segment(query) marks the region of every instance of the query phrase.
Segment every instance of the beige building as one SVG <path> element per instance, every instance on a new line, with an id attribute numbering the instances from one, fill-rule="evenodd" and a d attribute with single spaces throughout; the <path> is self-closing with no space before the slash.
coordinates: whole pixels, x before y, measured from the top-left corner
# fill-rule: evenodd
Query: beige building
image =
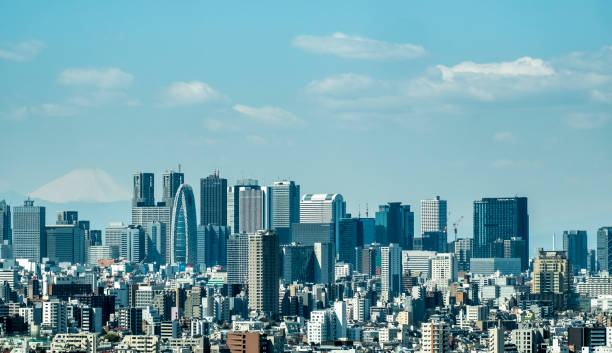
<path id="1" fill-rule="evenodd" d="M 159 353 L 159 336 L 135 335 L 128 335 L 123 338 L 121 343 L 116 347 L 117 353 Z"/>
<path id="2" fill-rule="evenodd" d="M 276 231 L 261 230 L 256 233 L 248 235 L 248 303 L 249 309 L 265 315 L 274 316 L 278 315 L 280 266 L 279 259 L 279 240 Z"/>
<path id="3" fill-rule="evenodd" d="M 450 335 L 450 327 L 444 322 L 427 322 L 421 324 L 422 341 L 421 346 L 421 353 L 446 353 L 451 351 L 449 343 Z"/>
<path id="4" fill-rule="evenodd" d="M 50 345 L 51 353 L 79 352 L 96 353 L 97 351 L 97 338 L 95 334 L 88 333 L 70 334 L 65 333 L 55 335 Z"/>

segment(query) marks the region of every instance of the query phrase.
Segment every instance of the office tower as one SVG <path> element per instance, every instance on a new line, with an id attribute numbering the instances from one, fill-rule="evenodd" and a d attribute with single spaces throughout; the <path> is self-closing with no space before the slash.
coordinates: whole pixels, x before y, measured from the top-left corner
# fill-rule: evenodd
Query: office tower
<path id="1" fill-rule="evenodd" d="M 582 269 L 586 269 L 587 267 L 588 252 L 587 241 L 587 232 L 583 230 L 571 230 L 563 232 L 563 249 L 567 254 L 569 260 L 573 268 L 574 273 L 578 273 Z"/>
<path id="2" fill-rule="evenodd" d="M 379 210 L 376 214 L 376 223 L 377 241 L 383 245 L 387 245 L 393 243 L 399 244 L 399 246 L 407 250 L 413 250 L 414 230 L 414 214 L 410 209 L 410 205 L 402 205 L 401 202 L 390 202 L 386 205 L 380 205 Z"/>
<path id="3" fill-rule="evenodd" d="M 104 245 L 109 247 L 111 251 L 112 258 L 118 258 L 121 256 L 123 247 L 123 242 L 127 235 L 127 227 L 121 222 L 110 223 L 105 229 L 104 236 Z"/>
<path id="4" fill-rule="evenodd" d="M 228 237 L 227 244 L 227 284 L 230 286 L 241 286 L 247 282 L 248 276 L 248 236 L 243 233 L 241 234 L 233 234 Z"/>
<path id="5" fill-rule="evenodd" d="M 170 238 L 170 248 L 169 248 L 171 259 L 170 263 L 175 264 L 181 263 L 186 264 L 193 264 L 196 262 L 197 250 L 197 223 L 194 194 L 191 187 L 186 184 L 182 184 L 177 190 L 172 209 L 171 229 Z"/>
<path id="6" fill-rule="evenodd" d="M 518 276 L 521 272 L 521 258 L 471 258 L 469 261 L 469 272 L 475 275 L 489 276 L 498 272 L 502 275 L 513 275 Z"/>
<path id="7" fill-rule="evenodd" d="M 45 228 L 45 207 L 38 206 L 34 206 L 34 201 L 29 199 L 24 202 L 24 206 L 14 208 L 13 213 L 13 232 L 12 236 L 13 248 L 13 257 L 16 259 L 27 259 L 34 262 L 41 262 L 42 258 L 47 256 L 47 242 Z"/>
<path id="8" fill-rule="evenodd" d="M 433 258 L 438 254 L 432 251 L 410 250 L 405 250 L 401 252 L 402 260 L 402 267 L 403 273 L 407 273 L 408 270 L 413 275 L 423 275 L 427 278 L 431 278 L 431 262 Z"/>
<path id="9" fill-rule="evenodd" d="M 132 205 L 133 207 L 140 206 L 154 206 L 154 173 L 147 173 L 141 172 L 133 174 L 133 194 Z"/>
<path id="10" fill-rule="evenodd" d="M 432 251 L 441 252 L 446 252 L 447 248 L 447 244 L 446 235 L 444 232 L 428 232 L 423 233 L 421 237 L 414 238 L 413 249 L 416 250 Z"/>
<path id="11" fill-rule="evenodd" d="M 512 198 L 484 198 L 479 201 L 474 201 L 474 251 L 473 256 L 477 258 L 488 258 L 495 257 L 491 246 L 495 241 L 499 240 L 503 241 L 514 237 L 525 241 L 524 251 L 521 257 L 523 271 L 527 269 L 529 254 L 529 226 L 528 205 L 526 197 L 514 197 Z"/>
<path id="12" fill-rule="evenodd" d="M 207 225 L 199 225 L 197 230 L 198 234 L 198 238 L 197 263 L 206 267 L 219 266 L 226 267 L 227 261 L 226 253 L 228 236 L 230 236 L 230 231 L 228 226 L 220 226 L 209 224 Z"/>
<path id="13" fill-rule="evenodd" d="M 147 261 L 161 264 L 166 263 L 166 245 L 167 223 L 156 221 L 147 223 L 149 224 L 143 229 L 145 232 L 145 241 L 146 257 Z"/>
<path id="14" fill-rule="evenodd" d="M 371 275 L 376 275 L 376 259 L 378 252 L 379 248 L 371 245 L 367 247 L 359 249 L 360 254 L 360 258 L 359 265 L 361 265 L 357 267 L 357 271 L 364 274 Z"/>
<path id="15" fill-rule="evenodd" d="M 184 174 L 180 170 L 180 165 L 179 167 L 179 172 L 169 171 L 163 173 L 162 178 L 163 185 L 162 200 L 165 206 L 170 207 L 174 204 L 174 199 L 181 185 L 184 184 Z"/>
<path id="16" fill-rule="evenodd" d="M 11 215 L 10 206 L 3 199 L 0 203 L 0 244 L 1 246 L 6 240 L 10 245 L 11 241 Z"/>
<path id="17" fill-rule="evenodd" d="M 504 332 L 503 328 L 497 327 L 488 329 L 488 353 L 504 353 Z"/>
<path id="18" fill-rule="evenodd" d="M 264 224 L 266 196 L 263 189 L 258 185 L 258 181 L 253 179 L 238 180 L 236 185 L 232 187 L 228 187 L 227 196 L 227 207 L 228 225 L 233 233 L 254 233 L 260 230 L 264 229 Z"/>
<path id="19" fill-rule="evenodd" d="M 295 281 L 302 283 L 306 282 L 310 283 L 314 282 L 314 269 L 315 263 L 314 246 L 309 246 L 293 243 L 280 246 L 281 250 L 282 267 L 281 278 L 285 284 L 289 284 Z"/>
<path id="20" fill-rule="evenodd" d="M 56 225 L 69 225 L 74 224 L 78 222 L 78 212 L 76 211 L 57 211 L 56 215 L 57 215 Z"/>
<path id="21" fill-rule="evenodd" d="M 335 279 L 334 280 L 335 255 L 333 243 L 325 243 L 315 242 L 313 245 L 315 258 L 314 269 L 314 283 L 323 284 L 333 283 Z"/>
<path id="22" fill-rule="evenodd" d="M 573 279 L 573 272 L 570 264 L 564 251 L 545 251 L 542 249 L 538 249 L 538 253 L 533 265 L 532 284 L 531 294 L 537 297 L 545 298 L 553 302 L 554 308 L 563 308 L 567 307 L 567 297 L 571 290 Z"/>
<path id="23" fill-rule="evenodd" d="M 612 227 L 602 227 L 598 229 L 597 236 L 597 260 L 599 267 L 600 271 L 608 271 L 612 270 Z"/>
<path id="24" fill-rule="evenodd" d="M 145 233 L 143 227 L 131 225 L 126 228 L 125 236 L 122 241 L 121 254 L 120 252 L 121 257 L 126 259 L 128 261 L 137 263 L 142 261 L 145 256 Z"/>
<path id="25" fill-rule="evenodd" d="M 440 196 L 437 196 L 430 200 L 421 200 L 421 234 L 428 232 L 447 232 L 447 200 L 440 200 Z"/>
<path id="26" fill-rule="evenodd" d="M 468 272 L 470 269 L 470 259 L 472 258 L 473 246 L 473 238 L 462 238 L 454 241 L 454 252 L 457 262 L 458 267 L 458 271 L 463 272 Z"/>
<path id="27" fill-rule="evenodd" d="M 205 178 L 200 178 L 200 224 L 206 226 L 206 225 L 227 226 L 227 220 L 228 216 L 227 209 L 227 179 L 220 178 L 217 170 L 214 173 Z"/>
<path id="28" fill-rule="evenodd" d="M 339 244 L 338 249 L 338 261 L 342 262 L 349 263 L 356 269 L 356 256 L 355 249 L 358 245 L 359 229 L 360 224 L 358 219 L 348 218 L 344 218 L 340 220 Z"/>
<path id="29" fill-rule="evenodd" d="M 101 230 L 95 230 L 91 229 L 90 232 L 90 244 L 91 246 L 95 246 L 102 245 L 103 239 Z"/>
<path id="30" fill-rule="evenodd" d="M 294 181 L 279 181 L 268 187 L 269 197 L 270 202 L 269 209 L 269 229 L 276 229 L 283 243 L 290 242 L 291 228 L 293 224 L 300 222 L 300 186 L 296 185 Z"/>
<path id="31" fill-rule="evenodd" d="M 306 194 L 302 196 L 300 203 L 300 223 L 333 223 L 334 235 L 335 252 L 339 254 L 338 242 L 340 223 L 340 219 L 345 218 L 346 216 L 346 204 L 341 194 Z"/>
<path id="32" fill-rule="evenodd" d="M 433 352 L 438 353 L 447 353 L 451 352 L 449 343 L 450 337 L 450 328 L 445 322 L 439 321 L 441 322 L 425 322 L 421 324 L 421 332 L 422 336 L 421 351 L 423 353 L 429 353 Z"/>
<path id="33" fill-rule="evenodd" d="M 358 238 L 358 246 L 365 246 L 376 242 L 376 224 L 374 218 L 355 218 L 359 220 L 360 234 Z"/>
<path id="34" fill-rule="evenodd" d="M 383 293 L 382 295 L 387 299 L 391 299 L 399 295 L 401 288 L 401 280 L 402 270 L 401 266 L 402 254 L 402 249 L 398 244 L 392 243 L 387 246 L 381 247 L 381 289 Z"/>
<path id="35" fill-rule="evenodd" d="M 457 281 L 457 263 L 454 254 L 445 253 L 441 254 L 438 254 L 431 259 L 431 280 L 445 283 L 449 283 Z"/>
<path id="36" fill-rule="evenodd" d="M 155 206 L 150 206 L 132 207 L 132 225 L 143 227 L 146 233 L 146 240 L 157 240 L 161 243 L 155 243 L 156 251 L 158 251 L 160 257 L 158 261 L 153 258 L 147 258 L 149 262 L 156 261 L 159 263 L 170 263 L 170 253 L 168 250 L 170 247 L 171 213 L 172 205 L 159 205 Z M 156 235 L 149 233 L 149 230 L 157 230 L 157 228 L 150 229 L 151 223 L 160 223 L 158 228 L 164 231 Z M 162 237 L 159 239 L 155 237 Z"/>
<path id="37" fill-rule="evenodd" d="M 270 341 L 266 337 L 266 333 L 250 332 L 228 332 L 226 340 L 228 349 L 230 353 L 267 353 L 273 351 L 273 347 Z"/>
<path id="38" fill-rule="evenodd" d="M 269 231 L 258 231 L 257 233 L 248 235 L 248 297 L 249 309 L 268 316 L 269 317 L 276 317 L 278 313 L 279 303 L 279 245 L 277 233 L 273 230 Z"/>
<path id="39" fill-rule="evenodd" d="M 86 252 L 85 245 L 84 230 L 79 227 L 77 223 L 73 223 L 69 224 L 46 225 L 47 249 L 47 256 L 51 261 L 60 262 L 69 262 L 77 264 L 84 264 L 86 261 Z"/>
<path id="40" fill-rule="evenodd" d="M 295 223 L 292 228 L 292 242 L 299 243 L 306 245 L 312 245 L 317 242 L 335 244 L 335 226 L 331 223 Z"/>
<path id="41" fill-rule="evenodd" d="M 110 259 L 117 258 L 117 256 L 113 256 L 113 252 L 111 247 L 103 245 L 91 245 L 89 249 L 87 256 L 87 263 L 94 265 L 97 265 L 98 261 L 102 260 L 106 260 Z"/>
<path id="42" fill-rule="evenodd" d="M 592 249 L 591 248 L 588 252 L 587 259 L 587 270 L 588 274 L 593 275 L 597 273 L 598 271 L 596 252 L 596 251 Z"/>

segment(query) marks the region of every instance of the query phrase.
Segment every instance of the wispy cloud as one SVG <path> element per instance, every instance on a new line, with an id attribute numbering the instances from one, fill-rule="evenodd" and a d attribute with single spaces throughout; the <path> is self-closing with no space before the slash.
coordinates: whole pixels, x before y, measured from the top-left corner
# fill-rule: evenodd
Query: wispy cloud
<path id="1" fill-rule="evenodd" d="M 498 132 L 493 135 L 493 139 L 498 142 L 510 142 L 515 140 L 515 137 L 513 133 L 508 131 L 500 131 L 502 132 Z"/>
<path id="2" fill-rule="evenodd" d="M 329 54 L 338 56 L 343 58 L 373 60 L 392 60 L 413 59 L 421 56 L 425 54 L 425 50 L 422 46 L 406 43 L 398 43 L 386 42 L 359 36 L 349 35 L 339 32 L 326 36 L 304 35 L 296 36 L 292 41 L 292 45 L 309 52 L 319 54 Z"/>
<path id="3" fill-rule="evenodd" d="M 593 114 L 581 113 L 574 113 L 576 114 L 571 114 L 565 117 L 564 121 L 569 127 L 580 130 L 588 130 L 598 128 L 603 126 L 608 123 L 611 119 L 609 115 L 600 113 Z"/>
<path id="4" fill-rule="evenodd" d="M 298 117 L 290 112 L 278 107 L 270 106 L 254 107 L 238 104 L 233 106 L 234 110 L 247 116 L 259 122 L 272 124 L 285 125 L 298 124 L 304 122 Z"/>
<path id="5" fill-rule="evenodd" d="M 29 106 L 22 106 L 16 107 L 1 115 L 10 120 L 22 120 L 31 116 L 37 116 L 60 117 L 70 116 L 76 114 L 79 110 L 75 107 L 70 105 L 53 103 L 44 103 L 44 104 Z"/>
<path id="6" fill-rule="evenodd" d="M 8 60 L 20 62 L 30 60 L 39 54 L 46 45 L 41 41 L 35 40 L 31 40 L 29 41 L 25 41 L 15 44 L 10 44 L 4 48 L 0 48 L 0 58 Z"/>
<path id="7" fill-rule="evenodd" d="M 191 105 L 226 99 L 225 96 L 214 89 L 207 83 L 199 81 L 191 81 L 189 82 L 174 82 L 164 90 L 162 100 L 162 105 L 169 106 L 174 106 Z"/>
<path id="8" fill-rule="evenodd" d="M 500 62 L 484 63 L 480 64 L 468 61 L 449 67 L 441 65 L 436 66 L 441 71 L 443 80 L 452 80 L 455 76 L 460 74 L 483 75 L 508 76 L 547 76 L 554 75 L 555 72 L 551 65 L 541 59 L 528 57 L 523 57 L 510 62 Z"/>
<path id="9" fill-rule="evenodd" d="M 61 72 L 58 78 L 58 82 L 63 85 L 80 86 L 91 86 L 105 89 L 123 87 L 129 86 L 132 82 L 134 78 L 132 74 L 125 72 L 118 68 L 103 68 L 99 69 L 95 68 L 70 68 Z"/>
<path id="10" fill-rule="evenodd" d="M 330 94 L 335 95 L 345 93 L 351 93 L 372 87 L 375 81 L 369 76 L 352 73 L 345 73 L 343 74 L 335 75 L 319 80 L 310 81 L 306 88 L 307 92 L 313 94 Z"/>

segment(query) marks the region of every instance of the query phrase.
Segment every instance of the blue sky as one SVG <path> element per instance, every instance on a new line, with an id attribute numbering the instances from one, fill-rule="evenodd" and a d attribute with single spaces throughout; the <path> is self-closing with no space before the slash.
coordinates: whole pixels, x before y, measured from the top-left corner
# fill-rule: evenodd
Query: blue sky
<path id="1" fill-rule="evenodd" d="M 32 193 L 42 186 L 77 169 L 98 169 L 107 173 L 119 187 L 129 191 L 132 172 L 143 170 L 159 173 L 181 162 L 187 181 L 197 187 L 197 180 L 217 168 L 231 182 L 241 177 L 253 177 L 266 184 L 280 178 L 292 178 L 302 185 L 302 192 L 341 192 L 354 215 L 368 203 L 371 215 L 380 202 L 403 201 L 418 209 L 418 201 L 438 194 L 449 201 L 450 220 L 465 216 L 459 232 L 471 236 L 472 201 L 485 196 L 529 196 L 533 247 L 550 246 L 552 234 L 575 228 L 588 230 L 592 246 L 597 227 L 612 224 L 612 5 L 609 1 L 577 2 L 442 2 L 432 3 L 384 2 L 271 2 L 222 4 L 141 2 L 55 3 L 2 2 L 0 6 L 0 159 L 2 166 L 0 192 Z"/>

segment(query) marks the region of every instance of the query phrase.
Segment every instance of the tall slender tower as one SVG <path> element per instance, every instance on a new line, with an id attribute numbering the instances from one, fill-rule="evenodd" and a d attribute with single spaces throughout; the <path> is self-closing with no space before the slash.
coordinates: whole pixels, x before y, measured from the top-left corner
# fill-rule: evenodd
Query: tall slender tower
<path id="1" fill-rule="evenodd" d="M 149 173 L 142 172 L 133 174 L 133 194 L 132 205 L 133 207 L 140 206 L 154 206 L 154 173 Z"/>
<path id="2" fill-rule="evenodd" d="M 170 249 L 171 263 L 195 264 L 197 260 L 197 225 L 195 203 L 193 191 L 191 187 L 186 184 L 182 184 L 177 191 L 172 210 L 170 241 Z"/>
<path id="3" fill-rule="evenodd" d="M 206 226 L 206 225 L 227 226 L 227 179 L 221 178 L 220 179 L 218 171 L 205 178 L 200 178 L 200 224 Z"/>
<path id="4" fill-rule="evenodd" d="M 174 202 L 174 199 L 180 186 L 184 183 L 184 173 L 180 172 L 175 172 L 171 170 L 163 173 L 163 187 L 162 200 L 166 206 L 172 206 Z"/>
<path id="5" fill-rule="evenodd" d="M 0 244 L 1 246 L 5 240 L 11 243 L 11 215 L 10 206 L 3 199 L 0 203 Z"/>
<path id="6" fill-rule="evenodd" d="M 258 185 L 258 181 L 254 179 L 243 179 L 237 181 L 236 185 L 228 188 L 227 197 L 227 205 L 228 225 L 231 229 L 231 233 L 254 233 L 260 230 L 264 229 L 264 224 L 266 196 L 262 187 Z"/>
<path id="7" fill-rule="evenodd" d="M 437 196 L 430 200 L 421 200 L 421 234 L 428 232 L 442 232 L 446 231 L 447 225 L 447 200 L 440 200 L 440 196 Z"/>
<path id="8" fill-rule="evenodd" d="M 29 200 L 24 201 L 24 206 L 14 208 L 13 249 L 14 258 L 18 259 L 22 258 L 35 262 L 41 262 L 42 258 L 47 256 L 47 241 L 45 229 L 45 207 L 38 206 L 34 206 L 34 200 Z"/>
<path id="9" fill-rule="evenodd" d="M 259 231 L 254 234 L 249 234 L 248 243 L 248 297 L 249 309 L 260 313 L 272 318 L 278 316 L 279 302 L 279 264 L 279 242 L 277 233 L 273 230 Z"/>
<path id="10" fill-rule="evenodd" d="M 268 187 L 270 200 L 269 217 L 269 222 L 270 228 L 278 229 L 279 228 L 291 228 L 292 224 L 300 222 L 300 186 L 296 185 L 294 181 L 279 181 Z"/>
<path id="11" fill-rule="evenodd" d="M 597 261 L 599 264 L 600 270 L 604 271 L 608 271 L 612 270 L 612 251 L 610 251 L 612 248 L 612 227 L 602 227 L 598 229 L 597 236 Z"/>

